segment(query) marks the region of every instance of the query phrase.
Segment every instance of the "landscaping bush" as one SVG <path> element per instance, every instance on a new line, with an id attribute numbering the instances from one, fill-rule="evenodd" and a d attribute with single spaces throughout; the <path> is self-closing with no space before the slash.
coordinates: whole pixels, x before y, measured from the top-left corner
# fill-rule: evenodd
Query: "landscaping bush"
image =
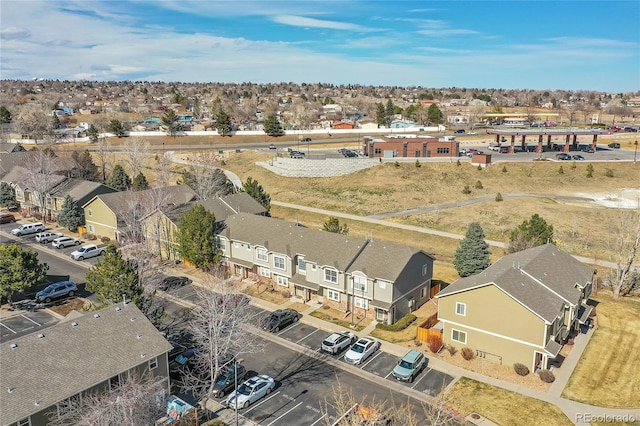
<path id="1" fill-rule="evenodd" d="M 86 236 L 86 240 L 87 239 L 91 241 L 97 240 L 97 236 L 94 234 L 87 234 Z"/>
<path id="2" fill-rule="evenodd" d="M 417 318 L 414 314 L 409 313 L 396 322 L 397 323 L 389 324 L 378 323 L 375 327 L 382 330 L 393 331 L 399 331 L 403 330 L 413 323 Z"/>
<path id="3" fill-rule="evenodd" d="M 502 171 L 502 173 L 507 173 L 507 169 L 506 166 L 503 166 Z"/>
<path id="4" fill-rule="evenodd" d="M 558 170 L 558 174 L 564 174 L 564 171 L 563 166 L 560 166 Z"/>
<path id="5" fill-rule="evenodd" d="M 475 188 L 478 189 L 483 189 L 482 181 L 478 180 L 475 185 Z"/>
<path id="6" fill-rule="evenodd" d="M 105 236 L 104 236 L 100 238 L 101 242 L 106 244 L 110 242 L 111 241 L 109 237 Z"/>
<path id="7" fill-rule="evenodd" d="M 463 194 L 470 194 L 471 192 L 471 190 L 469 186 L 467 185 L 466 184 L 462 191 Z"/>
<path id="8" fill-rule="evenodd" d="M 416 160 L 415 165 L 416 168 L 420 168 L 421 167 L 421 163 L 418 161 L 420 160 Z"/>
<path id="9" fill-rule="evenodd" d="M 503 197 L 499 191 L 496 195 L 495 200 L 496 202 L 500 202 L 503 201 Z"/>
<path id="10" fill-rule="evenodd" d="M 542 370 L 540 374 L 540 378 L 543 382 L 547 383 L 551 383 L 554 382 L 555 378 L 554 374 L 549 370 Z"/>
<path id="11" fill-rule="evenodd" d="M 456 163 L 457 166 L 461 166 L 461 163 L 459 159 L 458 159 Z"/>
<path id="12" fill-rule="evenodd" d="M 519 363 L 515 363 L 513 366 L 516 373 L 521 376 L 525 376 L 529 374 L 530 371 L 529 371 L 528 367 L 523 364 Z"/>
<path id="13" fill-rule="evenodd" d="M 593 176 L 594 168 L 592 164 L 588 164 L 587 168 L 587 172 L 586 177 L 588 178 L 592 178 Z"/>
<path id="14" fill-rule="evenodd" d="M 481 171 L 483 170 L 482 166 L 479 164 L 477 167 L 478 170 Z"/>
<path id="15" fill-rule="evenodd" d="M 463 358 L 464 359 L 468 361 L 473 359 L 475 356 L 474 350 L 468 347 L 465 347 L 461 349 L 461 355 Z"/>
<path id="16" fill-rule="evenodd" d="M 441 349 L 443 344 L 442 341 L 442 336 L 439 334 L 431 334 L 428 336 L 427 343 L 429 348 L 431 352 L 436 353 Z"/>
<path id="17" fill-rule="evenodd" d="M 452 357 L 457 352 L 457 348 L 455 346 L 451 345 L 446 345 L 446 349 Z"/>
<path id="18" fill-rule="evenodd" d="M 399 162 L 397 161 L 395 161 L 394 166 L 397 168 L 401 167 L 400 166 Z"/>
<path id="19" fill-rule="evenodd" d="M 605 176 L 610 178 L 614 177 L 614 173 L 612 169 L 607 168 L 605 172 Z"/>

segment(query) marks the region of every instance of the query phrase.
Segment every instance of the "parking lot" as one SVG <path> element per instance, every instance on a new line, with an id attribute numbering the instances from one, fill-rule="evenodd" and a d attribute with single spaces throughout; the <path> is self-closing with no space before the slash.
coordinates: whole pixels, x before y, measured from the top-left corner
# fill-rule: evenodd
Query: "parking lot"
<path id="1" fill-rule="evenodd" d="M 42 310 L 36 310 L 32 311 L 16 308 L 16 311 L 10 316 L 0 320 L 0 342 L 4 342 L 48 327 L 57 323 L 58 319 Z"/>
<path id="2" fill-rule="evenodd" d="M 330 333 L 300 322 L 298 322 L 278 333 L 278 336 L 312 350 L 320 352 L 320 346 L 322 342 Z M 426 369 L 418 375 L 413 383 L 400 382 L 411 388 L 432 396 L 436 395 L 453 380 L 453 377 L 439 371 L 431 369 L 428 365 Z M 392 381 L 396 380 L 391 373 L 399 358 L 379 350 L 363 363 L 359 368 L 376 375 Z M 343 362 L 344 351 L 335 355 L 325 354 Z"/>

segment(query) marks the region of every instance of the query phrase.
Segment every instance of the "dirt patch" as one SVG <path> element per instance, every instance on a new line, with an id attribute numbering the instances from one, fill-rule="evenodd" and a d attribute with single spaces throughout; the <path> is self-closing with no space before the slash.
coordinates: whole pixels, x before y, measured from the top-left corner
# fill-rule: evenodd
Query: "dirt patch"
<path id="1" fill-rule="evenodd" d="M 287 308 L 293 309 L 300 313 L 302 313 L 308 309 L 310 307 L 309 306 L 301 302 L 295 302 L 287 306 Z"/>
<path id="2" fill-rule="evenodd" d="M 82 298 L 76 298 L 70 300 L 64 304 L 50 307 L 49 309 L 54 312 L 62 316 L 68 315 L 71 311 L 75 310 L 80 311 L 85 311 L 89 310 L 91 306 L 91 302 L 89 300 Z"/>
<path id="3" fill-rule="evenodd" d="M 364 318 L 358 315 L 352 319 L 351 315 L 333 308 L 327 308 L 323 307 L 310 314 L 313 316 L 322 320 L 343 326 L 347 329 L 352 329 L 356 331 L 360 331 L 370 324 L 373 319 L 371 318 Z M 351 327 L 352 320 L 356 327 Z"/>
<path id="4" fill-rule="evenodd" d="M 280 305 L 282 305 L 290 301 L 290 295 L 288 290 L 279 290 L 272 285 L 268 285 L 257 283 L 251 285 L 244 290 L 244 292 L 252 296 Z"/>

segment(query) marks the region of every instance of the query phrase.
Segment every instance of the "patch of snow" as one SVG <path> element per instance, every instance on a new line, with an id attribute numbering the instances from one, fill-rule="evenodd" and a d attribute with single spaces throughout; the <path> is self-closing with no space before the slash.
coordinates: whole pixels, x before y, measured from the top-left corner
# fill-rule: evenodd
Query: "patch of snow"
<path id="1" fill-rule="evenodd" d="M 617 192 L 607 193 L 585 193 L 577 194 L 575 195 L 592 198 L 597 203 L 605 207 L 611 208 L 628 209 L 636 209 L 640 208 L 640 188 L 620 188 Z"/>

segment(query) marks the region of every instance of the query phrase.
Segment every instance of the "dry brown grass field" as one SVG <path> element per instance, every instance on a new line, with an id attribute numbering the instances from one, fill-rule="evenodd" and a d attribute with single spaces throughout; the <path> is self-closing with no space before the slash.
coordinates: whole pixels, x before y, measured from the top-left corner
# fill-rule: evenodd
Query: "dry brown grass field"
<path id="1" fill-rule="evenodd" d="M 592 163 L 594 168 L 593 177 L 587 177 L 588 162 L 559 163 L 555 162 L 506 163 L 495 164 L 482 170 L 465 163 L 423 163 L 419 169 L 412 163 L 401 163 L 398 168 L 391 162 L 345 176 L 326 178 L 289 178 L 276 175 L 255 163 L 269 158 L 269 154 L 244 151 L 239 154 L 231 153 L 225 166 L 244 180 L 250 175 L 259 181 L 274 200 L 365 216 L 369 215 L 438 205 L 487 196 L 489 200 L 475 204 L 409 216 L 393 217 L 392 221 L 450 232 L 464 234 L 470 222 L 476 221 L 481 224 L 488 239 L 507 242 L 509 231 L 536 212 L 555 228 L 555 238 L 558 245 L 569 252 L 600 260 L 610 260 L 614 257 L 612 246 L 620 216 L 624 209 L 605 207 L 602 203 L 551 198 L 511 197 L 507 194 L 530 194 L 608 199 L 612 200 L 621 196 L 623 189 L 640 189 L 640 165 L 629 162 Z M 450 262 L 458 241 L 404 232 L 395 229 L 387 230 L 364 223 L 347 223 L 353 233 L 362 235 L 372 231 L 380 238 L 407 242 L 436 255 L 441 260 Z M 310 227 L 320 228 L 326 217 L 274 207 L 273 216 L 291 220 L 299 219 Z M 500 191 L 505 201 L 495 202 L 495 196 Z M 462 194 L 466 185 L 471 189 L 471 194 Z M 501 249 L 494 249 L 494 255 L 502 256 Z M 611 170 L 613 177 L 606 177 L 607 170 Z M 558 173 L 562 165 L 564 174 Z"/>
<path id="2" fill-rule="evenodd" d="M 591 297 L 598 302 L 596 319 L 597 327 L 591 340 L 563 392 L 563 397 L 594 405 L 616 408 L 637 408 L 640 404 L 640 376 L 637 369 L 640 364 L 640 301 L 636 298 L 624 298 L 614 301 L 610 292 L 601 291 Z"/>

